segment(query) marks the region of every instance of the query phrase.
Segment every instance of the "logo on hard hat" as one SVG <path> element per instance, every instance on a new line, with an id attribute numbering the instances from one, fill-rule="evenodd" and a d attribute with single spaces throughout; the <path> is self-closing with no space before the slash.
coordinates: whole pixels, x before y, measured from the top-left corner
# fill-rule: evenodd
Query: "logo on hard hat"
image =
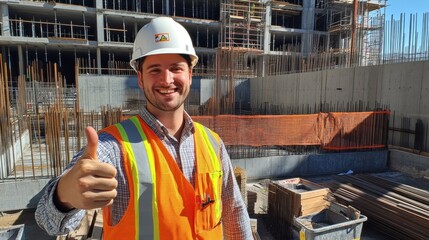
<path id="1" fill-rule="evenodd" d="M 155 34 L 155 42 L 166 42 L 170 41 L 169 34 L 170 33 L 158 33 L 160 34 Z"/>

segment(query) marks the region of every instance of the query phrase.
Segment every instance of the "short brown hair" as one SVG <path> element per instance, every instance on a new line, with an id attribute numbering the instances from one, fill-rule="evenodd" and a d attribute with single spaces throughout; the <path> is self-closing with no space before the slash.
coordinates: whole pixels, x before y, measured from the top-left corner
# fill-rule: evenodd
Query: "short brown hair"
<path id="1" fill-rule="evenodd" d="M 141 69 L 142 64 L 143 64 L 146 57 L 142 57 L 138 59 L 136 59 L 137 72 L 138 71 L 142 70 Z M 190 55 L 184 54 L 178 54 L 184 58 L 190 68 L 191 68 L 192 64 L 191 62 L 192 62 Z"/>

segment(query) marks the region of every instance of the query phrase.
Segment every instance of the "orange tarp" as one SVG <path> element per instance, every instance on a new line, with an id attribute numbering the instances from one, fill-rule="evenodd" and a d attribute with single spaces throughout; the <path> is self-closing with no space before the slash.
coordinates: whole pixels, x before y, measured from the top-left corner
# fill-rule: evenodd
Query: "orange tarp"
<path id="1" fill-rule="evenodd" d="M 326 149 L 340 150 L 364 148 L 375 148 L 384 147 L 387 131 L 388 117 L 391 112 L 383 111 L 376 112 L 355 112 L 325 113 L 301 115 L 261 115 L 245 116 L 229 115 L 207 116 L 193 116 L 194 120 L 201 123 L 217 132 L 221 137 L 226 145 L 259 146 L 279 146 L 320 145 Z"/>
<path id="2" fill-rule="evenodd" d="M 310 114 L 306 115 L 268 115 L 246 116 L 227 115 L 209 116 L 194 116 L 193 119 L 212 129 L 220 135 L 226 145 L 268 146 L 273 145 L 285 146 L 290 145 L 320 145 L 320 140 L 318 134 L 317 135 L 319 124 L 318 125 L 319 114 Z"/>

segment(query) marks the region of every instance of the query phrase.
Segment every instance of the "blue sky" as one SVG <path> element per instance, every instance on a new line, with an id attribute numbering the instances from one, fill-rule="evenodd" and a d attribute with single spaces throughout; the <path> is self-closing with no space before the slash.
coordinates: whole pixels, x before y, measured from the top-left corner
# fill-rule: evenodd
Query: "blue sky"
<path id="1" fill-rule="evenodd" d="M 417 33 L 417 40 L 416 44 L 412 44 L 412 48 L 415 45 L 414 51 L 419 52 L 426 52 L 428 49 L 426 43 L 422 45 L 422 33 L 424 32 L 422 28 L 423 18 L 423 13 L 429 13 L 429 0 L 387 0 L 387 6 L 385 10 L 386 30 L 390 31 L 389 27 L 391 27 L 391 18 L 393 14 L 393 20 L 399 24 L 401 13 L 405 13 L 404 24 L 402 27 L 404 31 L 403 34 L 407 37 L 404 37 L 404 49 L 406 52 L 409 44 L 409 37 L 414 40 Z M 414 17 L 417 13 L 417 22 L 416 29 L 410 30 L 409 26 L 410 22 L 410 15 L 411 13 Z M 385 51 L 388 52 L 392 39 L 387 37 L 389 37 L 389 33 L 386 34 Z M 395 52 L 400 50 L 397 48 Z M 397 35 L 394 39 L 397 39 Z M 398 42 L 394 42 L 397 44 Z"/>
<path id="2" fill-rule="evenodd" d="M 409 14 L 413 14 L 417 13 L 418 15 L 418 19 L 423 19 L 423 13 L 425 12 L 429 12 L 429 1 L 427 0 L 388 0 L 387 2 L 386 15 L 386 20 L 390 18 L 393 13 L 394 20 L 395 19 L 399 19 L 401 13 L 406 13 L 406 16 L 409 17 Z"/>

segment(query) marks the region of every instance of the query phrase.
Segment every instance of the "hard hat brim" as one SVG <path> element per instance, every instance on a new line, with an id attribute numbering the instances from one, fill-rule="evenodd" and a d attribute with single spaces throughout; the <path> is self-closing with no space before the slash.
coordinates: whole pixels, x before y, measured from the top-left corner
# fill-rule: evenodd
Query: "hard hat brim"
<path id="1" fill-rule="evenodd" d="M 183 51 L 179 51 L 175 48 L 161 48 L 163 49 L 159 49 L 151 51 L 141 56 L 131 60 L 130 62 L 130 66 L 137 72 L 138 66 L 136 66 L 138 58 L 139 59 L 148 56 L 164 54 L 180 54 L 189 55 L 191 58 L 191 67 L 193 67 L 197 64 L 198 60 L 198 56 L 194 53 L 193 54 L 188 52 Z"/>

